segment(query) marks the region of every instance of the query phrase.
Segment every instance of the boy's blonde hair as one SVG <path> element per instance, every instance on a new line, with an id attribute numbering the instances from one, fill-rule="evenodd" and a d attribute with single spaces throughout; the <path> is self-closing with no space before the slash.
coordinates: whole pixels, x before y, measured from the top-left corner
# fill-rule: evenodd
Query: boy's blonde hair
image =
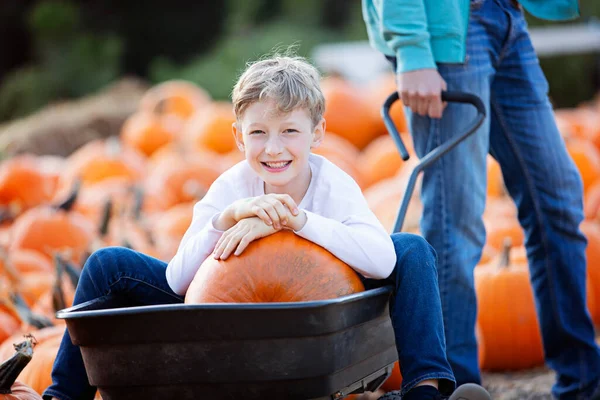
<path id="1" fill-rule="evenodd" d="M 325 101 L 320 86 L 320 75 L 317 69 L 302 57 L 277 55 L 248 64 L 246 69 L 241 75 L 233 89 L 232 98 L 235 116 L 239 120 L 248 106 L 256 101 L 268 99 L 275 102 L 279 113 L 286 114 L 298 108 L 306 108 L 310 114 L 314 128 L 322 118 L 325 107 Z"/>

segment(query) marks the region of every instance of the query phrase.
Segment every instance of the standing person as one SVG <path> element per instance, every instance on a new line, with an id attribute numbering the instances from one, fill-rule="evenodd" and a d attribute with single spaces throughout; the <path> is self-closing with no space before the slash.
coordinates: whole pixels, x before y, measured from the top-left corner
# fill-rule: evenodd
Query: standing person
<path id="1" fill-rule="evenodd" d="M 600 399 L 600 354 L 594 340 L 594 330 L 586 305 L 586 239 L 578 227 L 582 219 L 582 181 L 557 128 L 548 95 L 548 85 L 532 45 L 523 13 L 523 7 L 536 17 L 551 20 L 567 20 L 579 15 L 578 0 L 521 0 L 522 5 L 512 0 L 363 0 L 363 13 L 371 44 L 395 64 L 398 91 L 406 107 L 416 152 L 419 157 L 465 129 L 465 123 L 475 118 L 475 110 L 467 105 L 442 104 L 440 94 L 442 90 L 468 92 L 478 95 L 485 102 L 488 117 L 478 132 L 424 172 L 422 191 L 424 209 L 420 230 L 437 252 L 439 285 L 442 302 L 448 357 L 458 384 L 480 381 L 475 325 L 477 312 L 473 270 L 480 259 L 485 240 L 485 230 L 482 218 L 486 201 L 486 157 L 489 152 L 500 164 L 508 192 L 518 207 L 519 220 L 525 232 L 528 258 L 547 364 L 558 374 L 552 392 L 559 399 Z"/>

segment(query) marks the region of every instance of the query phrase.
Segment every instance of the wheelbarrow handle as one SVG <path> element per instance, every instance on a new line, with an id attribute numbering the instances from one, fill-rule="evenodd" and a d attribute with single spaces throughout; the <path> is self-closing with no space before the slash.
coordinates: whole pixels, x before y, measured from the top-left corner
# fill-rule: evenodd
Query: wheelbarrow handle
<path id="1" fill-rule="evenodd" d="M 463 134 L 455 136 L 450 140 L 443 143 L 422 157 L 417 165 L 412 172 L 393 228 L 392 233 L 399 232 L 402 228 L 410 199 L 412 196 L 418 175 L 421 171 L 430 165 L 472 134 L 481 126 L 486 116 L 486 110 L 484 104 L 478 96 L 469 93 L 461 92 L 450 92 L 444 91 L 441 96 L 442 101 L 467 104 L 473 105 L 477 111 L 477 115 L 475 119 Z M 387 98 L 382 107 L 381 111 L 385 126 L 392 137 L 404 161 L 409 159 L 409 155 L 398 131 L 389 114 L 392 104 L 400 99 L 396 91 Z"/>

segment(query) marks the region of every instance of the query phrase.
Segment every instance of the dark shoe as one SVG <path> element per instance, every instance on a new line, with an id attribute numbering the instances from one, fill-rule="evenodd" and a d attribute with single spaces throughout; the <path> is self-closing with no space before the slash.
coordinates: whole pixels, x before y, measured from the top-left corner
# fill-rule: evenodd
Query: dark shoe
<path id="1" fill-rule="evenodd" d="M 413 389 L 403 397 L 400 395 L 401 391 L 395 391 L 389 392 L 380 397 L 379 400 L 491 400 L 491 396 L 482 386 L 470 383 L 459 386 L 449 397 L 443 395 L 433 387 L 430 386 L 426 388 L 424 386 L 420 386 Z M 421 394 L 417 392 L 422 390 L 429 392 Z"/>

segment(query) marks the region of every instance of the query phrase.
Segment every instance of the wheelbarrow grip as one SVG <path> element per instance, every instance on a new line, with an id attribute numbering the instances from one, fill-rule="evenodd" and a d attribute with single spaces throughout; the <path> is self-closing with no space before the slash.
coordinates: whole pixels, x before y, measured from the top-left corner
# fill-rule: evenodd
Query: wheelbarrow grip
<path id="1" fill-rule="evenodd" d="M 412 172 L 393 228 L 392 233 L 399 232 L 402 227 L 410 199 L 412 196 L 418 175 L 423 169 L 430 165 L 457 145 L 475 132 L 481 125 L 485 119 L 486 115 L 486 110 L 484 104 L 478 96 L 469 93 L 461 92 L 450 92 L 444 91 L 441 96 L 442 101 L 467 104 L 473 105 L 477 111 L 477 116 L 466 131 L 463 134 L 455 136 L 448 141 L 443 143 L 422 157 L 417 165 Z M 408 160 L 410 156 L 408 153 L 399 133 L 389 114 L 390 109 L 393 103 L 399 100 L 399 96 L 396 91 L 387 98 L 382 107 L 381 111 L 385 126 L 392 137 L 404 161 Z"/>

